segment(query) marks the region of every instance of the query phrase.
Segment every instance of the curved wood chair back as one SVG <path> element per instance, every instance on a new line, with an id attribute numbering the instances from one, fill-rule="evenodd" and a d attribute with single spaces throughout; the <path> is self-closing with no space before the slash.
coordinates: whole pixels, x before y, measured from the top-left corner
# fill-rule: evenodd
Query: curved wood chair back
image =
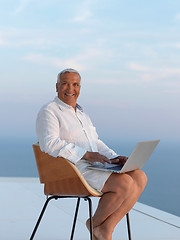
<path id="1" fill-rule="evenodd" d="M 40 182 L 44 184 L 44 192 L 46 195 L 79 196 L 92 196 L 99 197 L 103 194 L 97 191 L 88 184 L 76 166 L 68 160 L 61 157 L 56 157 L 58 158 L 53 157 L 46 153 L 41 151 L 39 145 L 40 144 L 33 144 L 33 148 L 37 165 L 40 181 Z"/>

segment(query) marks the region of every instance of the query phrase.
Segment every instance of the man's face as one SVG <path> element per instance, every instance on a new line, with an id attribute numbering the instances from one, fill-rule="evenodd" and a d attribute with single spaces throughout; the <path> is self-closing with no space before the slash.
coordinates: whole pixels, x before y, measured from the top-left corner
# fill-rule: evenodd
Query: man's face
<path id="1" fill-rule="evenodd" d="M 67 72 L 63 74 L 62 74 L 60 78 L 60 82 L 56 84 L 56 92 L 58 92 L 58 96 L 60 100 L 61 100 L 67 104 L 75 108 L 78 96 L 79 96 L 80 92 L 81 82 L 80 77 L 77 73 L 71 72 Z"/>

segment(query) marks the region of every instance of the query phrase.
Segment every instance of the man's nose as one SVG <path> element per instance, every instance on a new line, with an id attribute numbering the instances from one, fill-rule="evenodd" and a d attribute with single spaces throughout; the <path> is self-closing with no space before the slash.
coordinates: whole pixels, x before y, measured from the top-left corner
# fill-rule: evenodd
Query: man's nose
<path id="1" fill-rule="evenodd" d="M 72 84 L 68 84 L 67 90 L 70 92 L 71 91 L 73 91 L 73 85 Z"/>

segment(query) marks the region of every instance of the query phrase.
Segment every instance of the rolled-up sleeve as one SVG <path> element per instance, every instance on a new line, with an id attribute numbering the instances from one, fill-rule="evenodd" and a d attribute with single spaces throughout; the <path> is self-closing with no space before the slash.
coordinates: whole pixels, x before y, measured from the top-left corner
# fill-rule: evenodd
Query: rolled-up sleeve
<path id="1" fill-rule="evenodd" d="M 47 109 L 42 109 L 39 113 L 37 117 L 36 124 L 36 130 L 40 147 L 43 152 L 45 152 L 54 157 L 62 157 L 67 159 L 73 163 L 75 164 L 83 157 L 86 152 L 86 150 L 72 143 L 69 143 L 64 140 L 61 139 L 59 135 L 60 129 L 60 123 L 58 119 L 55 114 L 51 111 Z"/>

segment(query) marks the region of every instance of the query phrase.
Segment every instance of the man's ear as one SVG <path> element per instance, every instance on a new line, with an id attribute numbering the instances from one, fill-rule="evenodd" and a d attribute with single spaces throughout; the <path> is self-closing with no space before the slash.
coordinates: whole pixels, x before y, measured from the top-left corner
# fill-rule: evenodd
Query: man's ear
<path id="1" fill-rule="evenodd" d="M 56 92 L 58 92 L 58 83 L 56 83 Z"/>

